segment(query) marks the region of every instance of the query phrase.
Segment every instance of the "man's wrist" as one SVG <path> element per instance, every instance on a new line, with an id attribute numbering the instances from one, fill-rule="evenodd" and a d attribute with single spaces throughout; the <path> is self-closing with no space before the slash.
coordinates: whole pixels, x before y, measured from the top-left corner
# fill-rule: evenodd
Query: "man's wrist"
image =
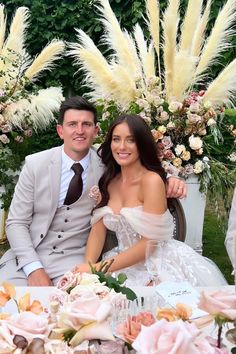
<path id="1" fill-rule="evenodd" d="M 32 262 L 26 265 L 22 268 L 27 278 L 33 271 L 34 271 L 38 269 L 40 269 L 44 268 L 40 261 L 34 261 L 36 262 Z"/>

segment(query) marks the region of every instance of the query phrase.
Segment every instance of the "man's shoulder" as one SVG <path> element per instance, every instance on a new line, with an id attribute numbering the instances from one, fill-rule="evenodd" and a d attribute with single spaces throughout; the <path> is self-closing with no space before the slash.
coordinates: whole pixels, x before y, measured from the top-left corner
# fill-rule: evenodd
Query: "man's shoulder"
<path id="1" fill-rule="evenodd" d="M 61 150 L 61 146 L 57 146 L 50 149 L 45 150 L 32 154 L 29 155 L 25 157 L 26 162 L 38 162 L 47 160 L 51 159 L 54 155 L 59 154 Z"/>

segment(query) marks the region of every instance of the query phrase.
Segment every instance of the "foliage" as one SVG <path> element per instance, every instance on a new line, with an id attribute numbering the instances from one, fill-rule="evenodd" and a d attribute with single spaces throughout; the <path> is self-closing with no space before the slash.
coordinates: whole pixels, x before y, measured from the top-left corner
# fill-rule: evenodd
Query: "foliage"
<path id="1" fill-rule="evenodd" d="M 128 288 L 123 285 L 128 277 L 123 273 L 120 273 L 117 277 L 117 278 L 109 274 L 106 274 L 109 268 L 113 262 L 113 260 L 109 261 L 111 262 L 107 262 L 105 261 L 101 262 L 101 266 L 97 270 L 91 263 L 90 266 L 93 275 L 94 274 L 99 277 L 99 281 L 104 284 L 110 289 L 113 289 L 116 293 L 120 293 L 125 294 L 128 300 L 135 300 L 137 297 L 135 293 L 129 288 Z"/>

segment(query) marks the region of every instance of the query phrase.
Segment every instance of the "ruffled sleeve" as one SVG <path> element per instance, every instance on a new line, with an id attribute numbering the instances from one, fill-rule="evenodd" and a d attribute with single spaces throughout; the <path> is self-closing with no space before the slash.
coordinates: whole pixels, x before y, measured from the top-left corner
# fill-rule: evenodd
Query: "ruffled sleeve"
<path id="1" fill-rule="evenodd" d="M 101 219 L 107 214 L 113 214 L 113 213 L 110 207 L 106 206 L 104 207 L 102 207 L 95 210 L 91 218 L 91 225 L 95 224 L 96 223 Z"/>
<path id="2" fill-rule="evenodd" d="M 159 215 L 148 213 L 143 211 L 141 206 L 134 208 L 121 208 L 120 214 L 124 216 L 134 231 L 138 233 L 144 237 L 149 239 L 153 239 L 163 241 L 170 239 L 173 236 L 174 226 L 173 218 L 168 209 L 164 214 Z"/>

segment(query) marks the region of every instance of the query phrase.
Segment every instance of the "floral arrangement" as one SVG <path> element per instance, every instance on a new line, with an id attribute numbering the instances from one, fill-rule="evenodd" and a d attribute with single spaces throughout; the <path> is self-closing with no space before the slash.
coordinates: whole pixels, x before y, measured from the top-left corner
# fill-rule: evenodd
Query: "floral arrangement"
<path id="1" fill-rule="evenodd" d="M 65 46 L 63 42 L 59 40 L 54 40 L 46 46 L 36 58 L 32 60 L 26 50 L 25 42 L 29 16 L 29 10 L 25 7 L 21 7 L 17 9 L 11 24 L 8 36 L 5 39 L 6 27 L 6 18 L 4 14 L 4 6 L 0 4 L 0 150 L 1 172 L 0 185 L 6 187 L 1 196 L 3 202 L 3 206 L 7 209 L 10 201 L 17 177 L 17 172 L 20 168 L 23 160 L 28 152 L 28 146 L 34 132 L 47 127 L 54 119 L 54 112 L 58 111 L 60 104 L 63 99 L 62 90 L 60 87 L 52 87 L 45 89 L 39 89 L 36 83 L 36 81 L 42 71 L 52 69 L 54 63 L 56 59 L 60 58 Z"/>
<path id="2" fill-rule="evenodd" d="M 103 43 L 108 47 L 110 56 L 106 58 L 87 34 L 78 28 L 78 43 L 72 43 L 70 53 L 74 57 L 76 62 L 85 73 L 85 85 L 89 87 L 91 98 L 97 103 L 100 114 L 101 142 L 111 121 L 120 113 L 140 114 L 149 124 L 159 148 L 160 157 L 167 172 L 185 178 L 195 173 L 201 181 L 201 191 L 209 190 L 215 200 L 227 195 L 229 188 L 235 185 L 236 177 L 234 160 L 236 151 L 235 142 L 236 133 L 235 122 L 229 117 L 227 108 L 233 105 L 236 88 L 236 59 L 230 63 L 212 80 L 211 67 L 218 62 L 220 55 L 232 45 L 231 38 L 235 33 L 232 26 L 236 19 L 235 0 L 226 0 L 210 32 L 208 26 L 212 2 L 208 0 L 204 6 L 201 0 L 197 4 L 188 0 L 186 11 L 182 21 L 180 21 L 180 1 L 169 0 L 162 17 L 157 0 L 146 0 L 147 28 L 149 32 L 146 41 L 143 29 L 136 23 L 132 34 L 122 29 L 107 0 L 99 0 L 99 9 L 104 30 Z"/>
<path id="3" fill-rule="evenodd" d="M 17 310 L 14 314 L 0 313 L 0 353 L 19 354 L 33 353 L 52 354 L 66 353 L 71 354 L 79 353 L 94 354 L 99 353 L 103 354 L 131 353 L 147 354 L 161 352 L 165 354 L 169 353 L 176 354 L 180 352 L 184 354 L 229 354 L 229 350 L 222 346 L 221 339 L 222 331 L 216 341 L 202 332 L 198 327 L 209 324 L 209 320 L 214 319 L 221 324 L 235 321 L 236 298 L 235 294 L 217 292 L 210 294 L 203 293 L 198 306 L 210 314 L 205 317 L 195 320 L 190 320 L 191 314 L 191 308 L 183 304 L 177 304 L 175 308 L 163 308 L 157 309 L 156 313 L 144 310 L 131 315 L 126 304 L 127 299 L 123 294 L 117 293 L 100 282 L 98 276 L 94 274 L 67 273 L 61 280 L 49 296 L 49 309 L 43 307 L 38 300 L 30 301 L 30 295 L 26 294 L 18 299 L 13 285 L 3 283 L 3 289 L 0 293 L 0 307 L 5 306 L 8 301 L 14 302 Z M 117 328 L 112 329 L 111 325 L 116 311 L 123 308 L 127 308 L 127 316 L 124 323 L 119 323 Z M 226 333 L 226 337 L 230 339 L 229 333 L 235 331 L 235 327 Z M 123 347 L 126 341 L 127 347 Z"/>

